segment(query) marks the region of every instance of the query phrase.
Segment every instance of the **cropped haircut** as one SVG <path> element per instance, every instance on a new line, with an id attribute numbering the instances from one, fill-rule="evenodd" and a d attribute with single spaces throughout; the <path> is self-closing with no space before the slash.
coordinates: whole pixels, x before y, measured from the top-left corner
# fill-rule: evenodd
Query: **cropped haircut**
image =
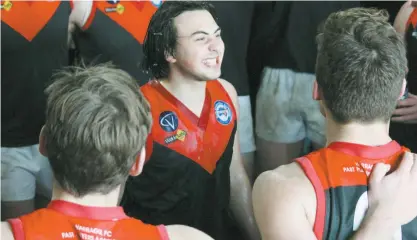
<path id="1" fill-rule="evenodd" d="M 326 21 L 321 25 L 317 38 L 318 50 L 316 66 L 316 77 L 325 104 L 335 121 L 342 124 L 353 122 L 368 123 L 378 121 L 388 121 L 396 107 L 396 102 L 400 94 L 407 67 L 406 51 L 403 39 L 388 22 L 388 13 L 382 10 L 359 8 L 354 8 L 330 14 Z"/>
<path id="2" fill-rule="evenodd" d="M 149 104 L 141 93 L 135 80 L 127 73 L 108 65 L 99 65 L 87 68 L 75 67 L 69 68 L 55 75 L 53 83 L 46 89 L 47 98 L 46 121 L 43 132 L 48 156 L 55 178 L 61 188 L 77 197 L 81 197 L 90 193 L 97 193 L 106 194 L 113 190 L 127 179 L 130 170 L 144 145 L 152 123 Z"/>
<path id="3" fill-rule="evenodd" d="M 169 71 L 169 65 L 165 58 L 170 55 L 175 56 L 175 52 L 178 37 L 174 22 L 174 19 L 181 14 L 187 11 L 206 10 L 216 19 L 216 15 L 214 7 L 210 4 L 206 2 L 196 1 L 165 1 L 152 17 L 149 24 L 143 45 L 143 51 L 144 55 L 143 62 L 143 69 L 151 73 L 156 79 L 168 77 Z"/>

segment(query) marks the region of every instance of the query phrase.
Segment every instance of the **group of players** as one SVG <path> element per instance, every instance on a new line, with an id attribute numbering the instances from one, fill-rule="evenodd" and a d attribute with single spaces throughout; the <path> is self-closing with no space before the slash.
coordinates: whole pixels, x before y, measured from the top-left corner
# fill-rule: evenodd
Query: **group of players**
<path id="1" fill-rule="evenodd" d="M 2 221 L 2 239 L 260 239 L 393 239 L 417 239 L 417 157 L 388 136 L 389 121 L 406 89 L 407 53 L 403 37 L 388 22 L 388 18 L 383 11 L 361 8 L 352 8 L 330 14 L 317 34 L 316 80 L 311 81 L 313 100 L 317 100 L 326 122 L 326 147 L 298 159 L 292 163 L 261 174 L 252 189 L 242 156 L 241 146 L 239 120 L 239 99 L 233 85 L 220 77 L 225 47 L 213 6 L 205 2 L 191 1 L 110 1 L 36 2 L 2 1 L 2 79 L 6 93 L 2 95 L 2 143 Z M 396 21 L 408 35 L 416 31 L 417 11 L 409 1 L 402 10 L 408 11 L 408 18 Z M 70 68 L 53 74 L 55 70 L 69 65 L 69 53 L 90 64 L 111 61 L 117 66 L 103 65 Z M 46 81 L 53 75 L 53 79 L 42 96 Z M 76 46 L 76 51 L 68 51 L 68 46 Z"/>

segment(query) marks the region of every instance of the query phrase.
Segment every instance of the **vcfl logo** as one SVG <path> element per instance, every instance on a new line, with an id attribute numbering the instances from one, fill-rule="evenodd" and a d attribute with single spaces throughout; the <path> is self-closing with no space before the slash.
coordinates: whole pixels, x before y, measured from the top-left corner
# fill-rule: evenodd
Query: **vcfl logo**
<path id="1" fill-rule="evenodd" d="M 168 132 L 172 132 L 176 130 L 178 126 L 178 120 L 176 115 L 172 112 L 163 112 L 160 117 L 160 124 L 163 129 Z"/>

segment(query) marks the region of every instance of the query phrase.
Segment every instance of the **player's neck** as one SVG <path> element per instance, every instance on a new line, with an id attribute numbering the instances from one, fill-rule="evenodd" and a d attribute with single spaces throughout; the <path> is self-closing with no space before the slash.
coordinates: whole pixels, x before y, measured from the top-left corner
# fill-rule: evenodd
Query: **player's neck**
<path id="1" fill-rule="evenodd" d="M 359 144 L 363 145 L 374 146 L 380 146 L 388 143 L 393 140 L 389 136 L 389 123 L 375 123 L 367 124 L 351 123 L 342 125 L 336 123 L 330 119 L 326 119 L 326 129 L 327 145 L 333 142 L 346 142 Z"/>
<path id="2" fill-rule="evenodd" d="M 170 73 L 167 79 L 167 81 L 163 81 L 162 83 L 168 90 L 173 91 L 178 93 L 182 93 L 193 94 L 193 93 L 200 94 L 205 91 L 206 83 L 206 81 L 201 81 L 192 76 L 188 74 L 185 74 L 180 71 L 178 71 L 175 69 L 171 69 Z"/>
<path id="3" fill-rule="evenodd" d="M 60 200 L 69 202 L 85 206 L 94 207 L 116 207 L 118 204 L 118 200 L 120 189 L 118 186 L 116 189 L 105 195 L 96 193 L 97 194 L 89 194 L 82 197 L 77 197 L 65 191 L 61 188 L 55 184 L 53 189 L 52 200 Z"/>

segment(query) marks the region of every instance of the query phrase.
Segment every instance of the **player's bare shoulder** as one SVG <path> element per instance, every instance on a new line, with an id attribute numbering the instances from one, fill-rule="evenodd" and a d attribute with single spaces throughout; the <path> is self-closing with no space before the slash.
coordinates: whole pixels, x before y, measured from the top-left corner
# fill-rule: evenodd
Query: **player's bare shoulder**
<path id="1" fill-rule="evenodd" d="M 13 235 L 12 230 L 9 223 L 7 222 L 1 222 L 1 239 L 4 240 L 14 240 L 14 236 Z"/>
<path id="2" fill-rule="evenodd" d="M 304 209 L 308 219 L 308 220 L 312 225 L 314 224 L 316 208 L 316 195 L 313 186 L 310 181 L 304 173 L 299 164 L 294 162 L 294 163 L 281 166 L 273 170 L 262 173 L 255 182 L 253 189 L 253 197 L 254 209 L 259 215 L 268 214 L 267 211 L 273 211 L 280 212 L 288 206 L 293 205 L 294 207 L 298 206 Z"/>
<path id="3" fill-rule="evenodd" d="M 284 189 L 290 188 L 287 190 L 292 191 L 294 186 L 301 187 L 311 185 L 308 179 L 300 167 L 297 163 L 292 163 L 285 165 L 281 166 L 273 170 L 267 171 L 261 174 L 256 181 L 255 185 L 263 188 L 266 186 L 273 188 L 278 187 Z"/>
<path id="4" fill-rule="evenodd" d="M 235 88 L 231 83 L 224 79 L 219 78 L 218 80 L 222 85 L 223 87 L 228 93 L 232 99 L 236 97 L 237 99 L 237 93 Z"/>
<path id="5" fill-rule="evenodd" d="M 213 240 L 211 237 L 204 233 L 194 228 L 188 226 L 182 225 L 168 225 L 170 226 L 166 226 L 167 233 L 169 237 L 170 240 L 192 240 L 196 239 L 203 240 Z"/>

